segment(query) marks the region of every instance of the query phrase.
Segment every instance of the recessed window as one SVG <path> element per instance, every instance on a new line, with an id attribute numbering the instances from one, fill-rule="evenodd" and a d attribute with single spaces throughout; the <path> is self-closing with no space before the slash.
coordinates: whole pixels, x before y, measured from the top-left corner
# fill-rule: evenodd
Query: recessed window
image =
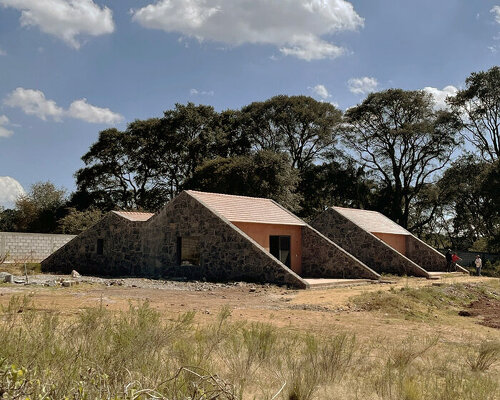
<path id="1" fill-rule="evenodd" d="M 270 253 L 279 260 L 286 266 L 290 268 L 291 266 L 291 236 L 277 236 L 272 235 L 270 238 Z"/>
<path id="2" fill-rule="evenodd" d="M 177 237 L 177 260 L 179 265 L 191 265 L 200 266 L 200 243 L 199 237 Z"/>
<path id="3" fill-rule="evenodd" d="M 97 243 L 96 250 L 97 255 L 103 255 L 104 241 L 104 239 L 97 239 Z"/>

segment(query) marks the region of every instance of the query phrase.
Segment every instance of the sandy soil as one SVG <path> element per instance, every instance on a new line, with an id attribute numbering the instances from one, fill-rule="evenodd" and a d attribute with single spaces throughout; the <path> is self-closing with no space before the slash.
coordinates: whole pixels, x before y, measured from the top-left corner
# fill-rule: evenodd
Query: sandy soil
<path id="1" fill-rule="evenodd" d="M 419 278 L 394 278 L 392 284 L 374 284 L 318 290 L 291 290 L 270 285 L 257 285 L 245 283 L 219 284 L 200 282 L 170 282 L 136 278 L 119 280 L 111 280 L 83 277 L 75 279 L 79 283 L 70 287 L 62 287 L 53 283 L 62 279 L 72 279 L 67 276 L 40 275 L 37 285 L 9 284 L 0 284 L 0 304 L 5 305 L 13 295 L 32 295 L 37 309 L 56 310 L 69 315 L 78 313 L 83 309 L 101 304 L 112 310 L 125 310 L 131 303 L 147 301 L 166 318 L 176 318 L 179 314 L 189 311 L 196 311 L 196 322 L 205 323 L 214 320 L 219 310 L 226 305 L 231 308 L 233 320 L 242 320 L 252 322 L 265 322 L 295 330 L 309 330 L 317 332 L 348 331 L 366 339 L 377 340 L 388 337 L 402 337 L 414 334 L 423 335 L 438 335 L 449 341 L 475 339 L 500 339 L 500 306 L 500 302 L 488 302 L 484 299 L 471 306 L 471 316 L 463 317 L 457 313 L 435 314 L 434 320 L 416 321 L 393 317 L 382 313 L 357 311 L 350 306 L 349 298 L 369 291 L 388 290 L 392 287 L 417 287 L 439 283 L 480 282 L 499 283 L 497 278 L 457 276 L 442 279 L 438 282 Z M 486 320 L 493 321 L 485 325 L 478 324 Z M 36 277 L 29 280 L 37 282 Z"/>

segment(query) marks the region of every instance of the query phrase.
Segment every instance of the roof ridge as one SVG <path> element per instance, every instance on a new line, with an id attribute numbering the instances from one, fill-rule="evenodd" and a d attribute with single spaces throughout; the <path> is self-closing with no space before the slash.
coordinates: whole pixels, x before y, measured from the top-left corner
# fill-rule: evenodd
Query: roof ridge
<path id="1" fill-rule="evenodd" d="M 250 196 L 240 195 L 236 195 L 223 193 L 211 192 L 192 190 L 185 190 L 186 192 L 191 193 L 197 193 L 214 195 L 228 197 L 234 197 L 252 199 L 259 199 L 264 200 L 271 201 L 273 200 L 268 198 L 262 197 Z"/>

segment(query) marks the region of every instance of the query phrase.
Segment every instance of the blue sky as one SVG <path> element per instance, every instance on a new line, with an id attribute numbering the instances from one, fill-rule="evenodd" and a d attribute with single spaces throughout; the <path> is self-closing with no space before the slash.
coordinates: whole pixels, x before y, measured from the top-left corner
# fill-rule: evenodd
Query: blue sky
<path id="1" fill-rule="evenodd" d="M 473 71 L 485 70 L 500 63 L 500 0 L 419 0 L 162 0 L 0 0 L 0 178 L 0 205 L 11 205 L 13 196 L 19 192 L 18 181 L 27 191 L 34 182 L 49 180 L 70 191 L 74 190 L 74 172 L 83 166 L 80 158 L 97 138 L 99 131 L 113 126 L 123 130 L 132 120 L 159 116 L 176 103 L 192 102 L 212 105 L 218 110 L 235 108 L 279 94 L 307 94 L 345 109 L 362 101 L 368 92 L 395 87 L 406 89 L 426 89 L 435 95 L 438 103 L 463 85 L 466 77 Z"/>

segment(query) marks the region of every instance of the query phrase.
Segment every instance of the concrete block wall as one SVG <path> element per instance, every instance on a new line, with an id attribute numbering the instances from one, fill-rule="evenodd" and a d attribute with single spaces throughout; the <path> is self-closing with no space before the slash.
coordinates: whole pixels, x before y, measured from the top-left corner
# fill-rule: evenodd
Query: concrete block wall
<path id="1" fill-rule="evenodd" d="M 391 247 L 371 233 L 366 231 L 330 207 L 311 222 L 313 227 L 372 269 L 378 273 L 404 274 L 416 276 L 429 277 L 429 274 L 420 266 Z"/>
<path id="2" fill-rule="evenodd" d="M 7 262 L 40 262 L 54 252 L 73 239 L 75 235 L 52 234 L 30 233 L 4 232 L 0 232 L 0 256 L 8 253 Z"/>

